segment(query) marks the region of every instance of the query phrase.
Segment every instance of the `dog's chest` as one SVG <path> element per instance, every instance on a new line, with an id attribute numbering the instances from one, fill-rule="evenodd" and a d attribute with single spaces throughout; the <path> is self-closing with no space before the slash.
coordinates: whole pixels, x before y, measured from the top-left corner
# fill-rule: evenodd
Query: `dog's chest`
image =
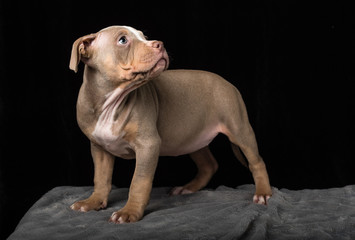
<path id="1" fill-rule="evenodd" d="M 93 131 L 92 136 L 96 142 L 98 144 L 103 148 L 114 155 L 120 157 L 125 158 L 132 154 L 131 148 L 130 143 L 123 138 L 127 134 L 123 131 L 119 132 L 117 136 L 113 131 L 114 127 L 115 127 L 115 123 L 109 124 L 111 123 L 100 121 L 98 121 L 95 128 L 94 133 Z"/>
<path id="2" fill-rule="evenodd" d="M 103 148 L 114 155 L 119 157 L 126 158 L 130 158 L 134 157 L 131 145 L 129 143 L 126 138 L 127 133 L 125 129 L 126 121 L 128 118 L 128 111 L 124 111 L 119 117 L 117 117 L 118 113 L 117 112 L 121 104 L 122 104 L 123 98 L 120 91 L 117 91 L 110 94 L 104 104 L 102 108 L 102 112 L 97 120 L 94 130 L 91 135 L 95 142 Z"/>
<path id="3" fill-rule="evenodd" d="M 97 143 L 98 144 L 107 151 L 114 155 L 118 157 L 127 158 L 132 154 L 132 149 L 129 143 L 124 139 L 125 133 L 126 132 L 123 132 L 118 135 L 117 136 L 113 134 L 112 129 L 109 125 L 104 126 L 100 124 L 100 123 L 96 125 L 95 130 L 92 134 L 93 137 Z"/>

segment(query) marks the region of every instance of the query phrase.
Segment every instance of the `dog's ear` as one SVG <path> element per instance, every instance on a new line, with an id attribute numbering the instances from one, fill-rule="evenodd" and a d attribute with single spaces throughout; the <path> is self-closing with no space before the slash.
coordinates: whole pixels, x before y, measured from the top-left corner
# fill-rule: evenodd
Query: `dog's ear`
<path id="1" fill-rule="evenodd" d="M 69 68 L 75 72 L 75 74 L 78 70 L 78 63 L 79 65 L 81 59 L 84 58 L 88 59 L 91 55 L 90 47 L 93 41 L 96 37 L 96 34 L 91 34 L 82 37 L 78 39 L 73 43 L 70 61 Z"/>

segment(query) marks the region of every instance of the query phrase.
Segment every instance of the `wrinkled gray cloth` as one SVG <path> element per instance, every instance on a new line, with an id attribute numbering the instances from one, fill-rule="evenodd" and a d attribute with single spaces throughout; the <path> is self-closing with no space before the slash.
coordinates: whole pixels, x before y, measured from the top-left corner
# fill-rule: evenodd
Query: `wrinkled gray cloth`
<path id="1" fill-rule="evenodd" d="M 72 211 L 69 206 L 76 201 L 88 197 L 91 193 L 93 187 L 58 187 L 45 194 L 26 214 L 18 225 L 15 231 L 9 238 L 10 240 L 19 239 L 128 239 L 201 239 L 335 239 L 355 239 L 355 185 L 324 190 L 303 190 L 295 191 L 273 188 L 273 195 L 267 206 L 253 204 L 252 200 L 254 189 L 254 185 L 244 185 L 235 189 L 222 186 L 214 190 L 204 190 L 190 195 L 174 196 L 167 195 L 169 188 L 156 188 L 152 191 L 150 203 L 147 208 L 143 219 L 136 223 L 118 225 L 107 221 L 113 212 L 124 206 L 127 198 L 128 189 L 122 189 L 114 188 L 110 195 L 108 209 L 84 213 Z"/>

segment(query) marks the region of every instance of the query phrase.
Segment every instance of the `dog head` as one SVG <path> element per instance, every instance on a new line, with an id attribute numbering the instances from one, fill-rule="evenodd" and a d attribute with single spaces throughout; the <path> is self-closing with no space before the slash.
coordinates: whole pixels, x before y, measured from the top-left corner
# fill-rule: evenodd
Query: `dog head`
<path id="1" fill-rule="evenodd" d="M 144 81 L 157 76 L 163 71 L 167 69 L 169 64 L 169 58 L 162 42 L 160 41 L 148 41 L 142 32 L 131 27 L 123 26 L 111 26 L 100 31 L 94 34 L 90 34 L 82 37 L 76 40 L 73 45 L 72 50 L 69 68 L 77 73 L 80 60 L 89 67 L 98 71 L 103 75 L 105 79 L 117 82 L 128 81 Z"/>

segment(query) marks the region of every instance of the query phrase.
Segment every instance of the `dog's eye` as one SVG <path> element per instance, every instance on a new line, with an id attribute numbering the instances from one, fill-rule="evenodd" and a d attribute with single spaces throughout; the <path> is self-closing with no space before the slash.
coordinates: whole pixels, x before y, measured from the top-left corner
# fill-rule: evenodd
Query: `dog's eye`
<path id="1" fill-rule="evenodd" d="M 126 37 L 126 36 L 122 36 L 119 40 L 118 43 L 124 45 L 125 43 L 126 45 L 128 41 Z"/>

